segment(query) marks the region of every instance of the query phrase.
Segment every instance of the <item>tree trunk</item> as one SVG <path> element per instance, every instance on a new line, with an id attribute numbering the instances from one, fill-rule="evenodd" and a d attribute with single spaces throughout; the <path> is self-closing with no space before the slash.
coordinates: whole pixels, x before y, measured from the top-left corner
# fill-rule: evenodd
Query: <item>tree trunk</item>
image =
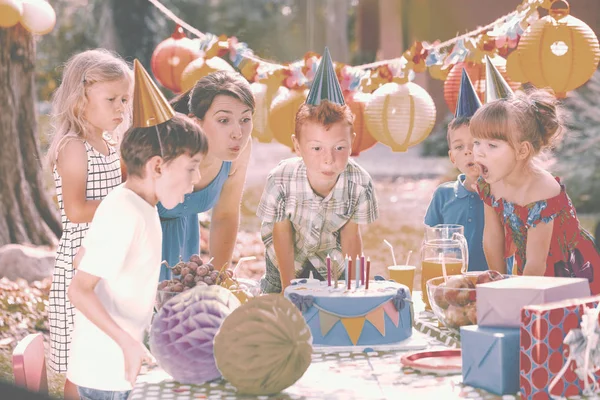
<path id="1" fill-rule="evenodd" d="M 57 208 L 50 200 L 44 188 L 42 169 L 43 157 L 40 153 L 38 141 L 34 93 L 35 48 L 32 35 L 18 24 L 14 28 L 0 29 L 0 103 L 1 107 L 0 124 L 0 246 L 11 243 L 25 243 L 39 245 L 54 245 L 62 231 Z"/>

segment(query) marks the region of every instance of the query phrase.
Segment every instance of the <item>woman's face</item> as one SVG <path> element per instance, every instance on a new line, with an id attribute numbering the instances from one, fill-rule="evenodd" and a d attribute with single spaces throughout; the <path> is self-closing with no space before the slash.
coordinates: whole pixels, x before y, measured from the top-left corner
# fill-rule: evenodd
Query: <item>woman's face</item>
<path id="1" fill-rule="evenodd" d="M 233 97 L 226 95 L 218 95 L 214 99 L 203 120 L 197 120 L 202 128 L 207 137 L 209 146 L 209 154 L 223 161 L 232 161 L 238 158 L 247 144 L 251 133 L 253 129 L 252 114 L 252 109 L 241 101 Z"/>

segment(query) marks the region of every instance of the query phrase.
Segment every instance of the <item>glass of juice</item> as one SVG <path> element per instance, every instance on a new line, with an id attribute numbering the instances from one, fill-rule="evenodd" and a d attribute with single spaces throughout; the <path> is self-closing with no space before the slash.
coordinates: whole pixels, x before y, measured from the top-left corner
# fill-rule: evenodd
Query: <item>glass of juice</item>
<path id="1" fill-rule="evenodd" d="M 426 282 L 430 279 L 444 275 L 443 270 L 443 265 L 445 265 L 446 275 L 456 275 L 467 272 L 467 259 L 468 249 L 464 241 L 458 235 L 460 234 L 454 234 L 454 239 L 435 239 L 423 242 L 421 250 L 422 269 L 421 274 L 421 287 L 422 295 L 426 310 L 431 310 L 431 306 L 427 294 Z"/>

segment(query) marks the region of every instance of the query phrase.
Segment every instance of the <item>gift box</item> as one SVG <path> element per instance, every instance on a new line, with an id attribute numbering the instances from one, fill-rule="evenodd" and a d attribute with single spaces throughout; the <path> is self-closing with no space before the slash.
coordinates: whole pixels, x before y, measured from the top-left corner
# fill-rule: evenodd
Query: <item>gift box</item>
<path id="1" fill-rule="evenodd" d="M 519 328 L 494 328 L 471 325 L 461 327 L 462 375 L 464 384 L 483 389 L 498 395 L 516 394 L 519 390 Z"/>
<path id="2" fill-rule="evenodd" d="M 584 298 L 524 307 L 521 313 L 522 324 L 520 331 L 520 383 L 521 395 L 523 399 L 550 399 L 554 396 L 565 397 L 578 395 L 582 393 L 585 384 L 578 376 L 576 372 L 577 365 L 569 356 L 573 349 L 564 343 L 569 332 L 581 329 L 582 317 L 588 308 L 597 307 L 600 300 L 600 296 L 593 296 Z M 592 371 L 592 375 L 597 383 L 600 378 L 600 370 Z"/>
<path id="3" fill-rule="evenodd" d="M 520 328 L 521 309 L 525 306 L 541 304 L 569 299 L 585 297 L 590 295 L 589 283 L 587 279 L 579 278 L 569 278 L 526 276 L 520 276 L 477 285 L 476 290 L 477 322 L 479 326 L 490 326 Z"/>

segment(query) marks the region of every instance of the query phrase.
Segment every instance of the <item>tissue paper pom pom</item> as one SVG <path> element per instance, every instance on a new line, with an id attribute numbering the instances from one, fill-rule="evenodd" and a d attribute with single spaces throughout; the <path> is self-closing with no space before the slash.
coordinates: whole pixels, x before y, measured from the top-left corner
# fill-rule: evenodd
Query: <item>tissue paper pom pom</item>
<path id="1" fill-rule="evenodd" d="M 240 305 L 239 300 L 228 290 L 219 286 L 197 286 L 167 301 L 153 318 L 150 334 L 150 349 L 160 366 L 177 381 L 182 383 L 199 384 L 216 379 L 221 376 L 216 366 L 213 351 L 213 340 L 223 321 L 230 313 Z"/>
<path id="2" fill-rule="evenodd" d="M 278 393 L 295 383 L 304 373 L 311 363 L 312 349 L 312 335 L 302 315 L 292 303 L 279 294 L 270 294 L 252 299 L 234 311 L 225 321 L 215 338 L 215 357 L 219 371 L 240 393 L 256 395 L 268 395 Z"/>

